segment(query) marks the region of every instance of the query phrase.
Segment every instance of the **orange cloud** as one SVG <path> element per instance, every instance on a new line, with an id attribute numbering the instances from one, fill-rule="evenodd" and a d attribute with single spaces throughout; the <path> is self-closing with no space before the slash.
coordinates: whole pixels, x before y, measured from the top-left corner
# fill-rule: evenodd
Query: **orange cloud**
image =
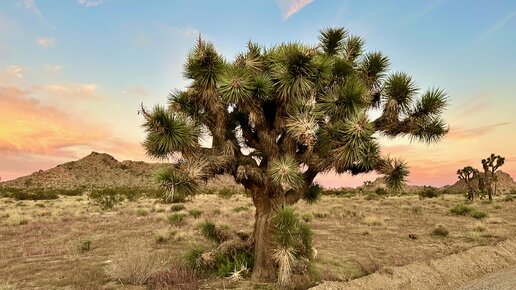
<path id="1" fill-rule="evenodd" d="M 312 0 L 277 0 L 277 3 L 282 13 L 284 21 L 299 11 L 307 5 L 314 1 Z"/>
<path id="2" fill-rule="evenodd" d="M 450 131 L 445 138 L 455 140 L 460 140 L 476 138 L 492 133 L 497 127 L 508 125 L 511 123 L 509 122 L 504 122 L 488 125 L 482 126 L 474 128 L 468 129 L 459 128 L 455 127 L 450 128 Z"/>
<path id="3" fill-rule="evenodd" d="M 16 87 L 0 87 L 0 152 L 5 153 L 20 153 L 18 152 L 45 154 L 49 155 L 58 153 L 65 148 L 78 145 L 91 143 L 109 137 L 110 133 L 107 127 L 97 124 L 93 124 L 83 121 L 85 119 L 70 115 L 51 107 L 42 105 L 38 100 L 26 97 L 27 93 Z"/>

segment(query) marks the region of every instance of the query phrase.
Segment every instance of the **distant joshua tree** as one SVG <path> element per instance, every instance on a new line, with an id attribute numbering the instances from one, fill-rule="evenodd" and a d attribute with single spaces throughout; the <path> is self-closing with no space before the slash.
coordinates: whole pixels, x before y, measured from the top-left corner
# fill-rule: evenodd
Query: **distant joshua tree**
<path id="1" fill-rule="evenodd" d="M 497 170 L 504 164 L 505 158 L 499 155 L 491 154 L 488 158 L 482 159 L 481 163 L 484 171 L 481 173 L 478 169 L 468 166 L 458 170 L 457 172 L 459 180 L 464 180 L 468 189 L 467 200 L 473 200 L 476 196 L 487 195 L 490 201 L 495 193 L 496 195 L 498 190 L 497 186 L 498 178 L 496 174 Z"/>
<path id="2" fill-rule="evenodd" d="M 281 261 L 289 261 L 299 255 L 273 237 L 276 230 L 273 221 L 279 209 L 302 200 L 316 200 L 322 189 L 312 182 L 319 173 L 329 172 L 358 174 L 375 171 L 386 176 L 387 187 L 395 191 L 402 187 L 409 172 L 404 161 L 381 155 L 377 134 L 390 137 L 407 136 L 418 141 L 429 143 L 439 141 L 449 130 L 441 115 L 447 104 L 447 93 L 434 87 L 418 96 L 419 88 L 408 74 L 401 72 L 387 73 L 389 59 L 380 52 L 364 52 L 364 42 L 359 36 L 350 36 L 344 28 L 329 28 L 321 31 L 318 45 L 308 45 L 296 42 L 283 43 L 267 48 L 249 41 L 246 51 L 236 56 L 235 61 L 228 61 L 222 57 L 211 43 L 200 38 L 189 54 L 184 67 L 184 76 L 191 81 L 186 89 L 172 92 L 166 107 L 158 105 L 151 109 L 141 107 L 146 135 L 143 145 L 150 156 L 161 158 L 175 157 L 178 163 L 160 171 L 158 175 L 168 195 L 191 195 L 197 193 L 199 182 L 221 174 L 229 174 L 250 193 L 256 209 L 253 235 L 254 263 L 252 277 L 256 280 L 270 280 L 286 272 Z M 380 116 L 372 121 L 369 110 L 380 111 Z M 287 239 L 295 244 L 297 239 Z"/>
<path id="3" fill-rule="evenodd" d="M 484 171 L 484 183 L 489 199 L 492 200 L 493 193 L 497 195 L 498 176 L 497 178 L 496 171 L 505 163 L 505 158 L 499 155 L 491 154 L 488 158 L 481 160 Z"/>

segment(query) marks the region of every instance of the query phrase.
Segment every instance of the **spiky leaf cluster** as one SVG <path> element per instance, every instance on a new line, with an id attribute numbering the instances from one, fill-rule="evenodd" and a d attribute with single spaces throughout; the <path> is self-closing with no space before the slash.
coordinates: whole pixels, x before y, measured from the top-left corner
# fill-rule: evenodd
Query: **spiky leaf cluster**
<path id="1" fill-rule="evenodd" d="M 168 108 L 158 106 L 151 110 L 142 108 L 147 136 L 143 144 L 149 155 L 161 158 L 173 157 L 188 160 L 197 170 L 177 170 L 183 174 L 194 174 L 192 179 L 206 179 L 218 174 L 230 174 L 255 196 L 263 196 L 292 203 L 304 197 L 318 173 L 329 172 L 360 174 L 374 170 L 387 175 L 388 185 L 393 189 L 400 189 L 408 173 L 406 163 L 382 157 L 377 137 L 383 135 L 390 137 L 403 136 L 429 143 L 440 140 L 449 129 L 441 117 L 449 96 L 442 90 L 434 88 L 422 93 L 413 78 L 404 72 L 388 72 L 390 59 L 379 51 L 366 52 L 364 39 L 350 35 L 344 28 L 328 28 L 321 31 L 318 44 L 283 43 L 266 48 L 252 42 L 248 43 L 247 50 L 237 55 L 234 61 L 225 60 L 211 43 L 200 38 L 189 54 L 184 69 L 184 75 L 189 81 L 189 86 L 184 90 L 170 94 Z M 377 110 L 381 115 L 373 119 L 370 110 Z"/>

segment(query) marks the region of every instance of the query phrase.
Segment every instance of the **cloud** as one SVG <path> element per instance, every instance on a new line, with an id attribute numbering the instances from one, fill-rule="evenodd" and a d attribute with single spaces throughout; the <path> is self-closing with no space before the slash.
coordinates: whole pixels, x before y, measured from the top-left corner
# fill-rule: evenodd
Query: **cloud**
<path id="1" fill-rule="evenodd" d="M 81 5 L 88 7 L 95 7 L 100 5 L 107 1 L 105 0 L 78 0 L 78 3 Z"/>
<path id="2" fill-rule="evenodd" d="M 36 43 L 41 46 L 46 48 L 54 46 L 56 39 L 54 38 L 47 38 L 39 37 L 36 39 Z"/>
<path id="3" fill-rule="evenodd" d="M 282 13 L 284 21 L 290 17 L 301 10 L 303 8 L 307 5 L 314 1 L 315 0 L 278 0 L 276 1 Z"/>
<path id="4" fill-rule="evenodd" d="M 23 77 L 23 68 L 17 65 L 11 65 L 11 66 L 3 71 L 0 72 L 0 82 L 8 83 L 11 82 L 21 80 Z"/>
<path id="5" fill-rule="evenodd" d="M 32 12 L 51 29 L 55 29 L 54 27 L 47 19 L 42 13 L 36 4 L 34 0 L 18 0 L 17 5 L 17 6 L 22 7 L 31 11 Z"/>
<path id="6" fill-rule="evenodd" d="M 0 87 L 0 155 L 7 154 L 30 153 L 53 155 L 59 154 L 63 150 L 73 146 L 89 144 L 101 140 L 108 138 L 111 134 L 108 126 L 97 123 L 87 122 L 83 116 L 72 115 L 59 110 L 53 107 L 43 105 L 36 99 L 28 97 L 28 92 L 12 86 L 10 87 Z"/>
<path id="7" fill-rule="evenodd" d="M 41 87 L 37 86 L 33 87 L 37 90 L 42 91 L 47 95 L 51 97 L 56 97 L 64 99 L 81 99 L 85 100 L 92 99 L 100 99 L 105 96 L 98 91 L 98 86 L 94 83 L 90 83 L 88 84 L 52 84 Z"/>
<path id="8" fill-rule="evenodd" d="M 457 128 L 451 128 L 450 131 L 445 138 L 455 140 L 473 139 L 481 136 L 488 135 L 498 127 L 504 126 L 510 124 L 510 122 L 504 122 L 488 125 L 478 127 L 469 129 Z"/>
<path id="9" fill-rule="evenodd" d="M 47 72 L 56 73 L 62 71 L 63 67 L 59 65 L 53 65 L 47 64 L 45 67 L 45 71 Z"/>
<path id="10" fill-rule="evenodd" d="M 483 34 L 482 38 L 486 37 L 494 33 L 500 29 L 502 28 L 516 16 L 516 9 L 509 14 L 502 18 L 494 25 L 488 30 Z"/>

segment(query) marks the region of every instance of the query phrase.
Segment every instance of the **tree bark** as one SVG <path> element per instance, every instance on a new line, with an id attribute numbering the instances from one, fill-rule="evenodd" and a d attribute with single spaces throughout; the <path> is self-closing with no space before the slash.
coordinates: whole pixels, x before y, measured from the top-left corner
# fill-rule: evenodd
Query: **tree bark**
<path id="1" fill-rule="evenodd" d="M 256 209 L 254 230 L 253 234 L 254 242 L 254 264 L 252 278 L 255 281 L 271 282 L 275 280 L 277 272 L 276 266 L 272 258 L 273 242 L 272 238 L 273 232 L 272 218 L 276 207 L 277 206 L 273 197 L 265 192 L 257 192 L 253 195 L 253 199 Z"/>

